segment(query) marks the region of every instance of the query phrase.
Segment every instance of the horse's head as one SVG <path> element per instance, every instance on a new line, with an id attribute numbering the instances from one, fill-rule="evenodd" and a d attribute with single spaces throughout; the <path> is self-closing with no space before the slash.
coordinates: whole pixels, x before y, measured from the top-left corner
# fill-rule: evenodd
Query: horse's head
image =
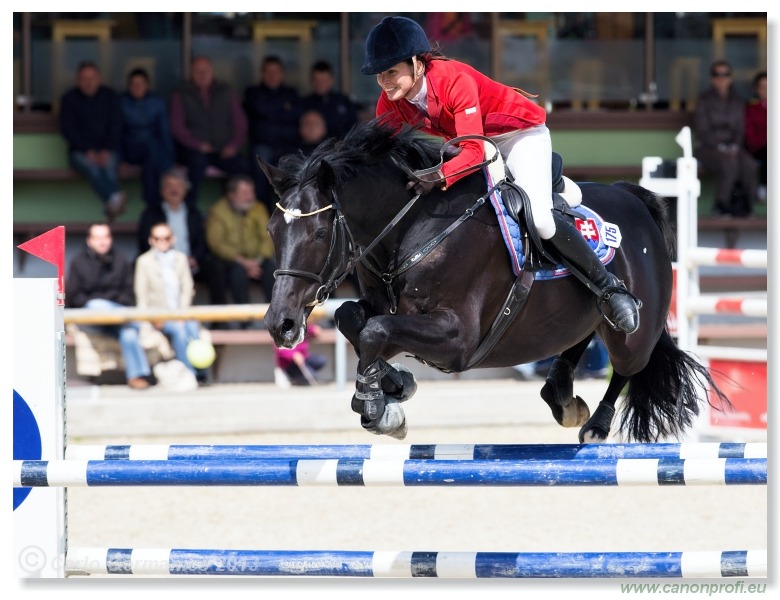
<path id="1" fill-rule="evenodd" d="M 267 227 L 274 243 L 277 265 L 272 301 L 265 318 L 266 325 L 278 347 L 292 347 L 302 341 L 306 328 L 306 320 L 313 307 L 326 300 L 346 272 L 351 258 L 351 240 L 343 225 L 338 224 L 339 214 L 333 201 L 333 172 L 327 162 L 321 161 L 311 179 L 298 180 L 287 172 L 260 161 L 260 165 L 280 199 Z"/>
<path id="2" fill-rule="evenodd" d="M 340 204 L 343 200 L 345 213 L 351 208 L 350 217 L 356 219 L 356 235 L 372 236 L 371 226 L 384 226 L 383 219 L 389 220 L 410 197 L 405 187 L 406 176 L 399 166 L 410 168 L 429 167 L 438 156 L 439 145 L 426 136 L 419 136 L 410 127 L 399 131 L 378 120 L 352 130 L 341 142 L 333 139 L 325 141 L 308 157 L 293 154 L 283 157 L 277 168 L 260 161 L 260 165 L 280 199 L 267 227 L 275 246 L 277 265 L 272 301 L 264 320 L 278 347 L 292 347 L 303 338 L 307 318 L 314 306 L 324 301 L 353 267 L 354 243 Z"/>

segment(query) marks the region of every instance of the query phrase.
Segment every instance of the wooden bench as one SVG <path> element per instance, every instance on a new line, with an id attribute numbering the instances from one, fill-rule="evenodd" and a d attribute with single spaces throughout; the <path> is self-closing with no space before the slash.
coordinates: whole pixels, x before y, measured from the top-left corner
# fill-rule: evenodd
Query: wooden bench
<path id="1" fill-rule="evenodd" d="M 216 358 L 211 368 L 211 376 L 215 381 L 219 380 L 223 360 L 227 360 L 224 349 L 234 346 L 261 346 L 269 348 L 273 348 L 273 341 L 268 331 L 260 329 L 230 330 L 207 330 L 212 343 L 216 350 Z M 335 345 L 338 333 L 336 329 L 330 328 L 322 328 L 319 336 L 310 342 L 315 345 Z M 66 346 L 76 350 L 76 340 L 71 328 L 66 334 L 65 338 Z"/>
<path id="2" fill-rule="evenodd" d="M 22 223 L 16 222 L 13 223 L 13 232 L 14 238 L 25 238 L 21 241 L 35 237 L 58 226 L 63 225 L 66 227 L 66 234 L 69 235 L 73 234 L 86 235 L 92 222 L 82 222 L 77 222 L 54 223 L 46 222 L 26 222 Z M 111 229 L 114 234 L 135 234 L 137 231 L 137 223 L 133 222 L 116 222 L 111 225 Z"/>
<path id="3" fill-rule="evenodd" d="M 225 330 L 218 329 L 209 331 L 214 346 L 238 345 L 272 345 L 273 341 L 270 334 L 267 330 L 261 329 Z M 311 339 L 312 343 L 325 344 L 335 344 L 337 335 L 337 330 L 332 328 L 321 328 L 321 334 L 315 339 Z"/>
<path id="4" fill-rule="evenodd" d="M 738 237 L 740 232 L 751 231 L 767 231 L 767 217 L 738 217 L 724 216 L 722 217 L 700 217 L 698 221 L 698 227 L 699 231 L 724 231 L 726 238 L 725 244 L 727 248 L 735 248 Z"/>
<path id="5" fill-rule="evenodd" d="M 234 345 L 273 345 L 273 340 L 268 330 L 258 329 L 230 330 L 215 329 L 217 330 L 208 330 L 212 343 L 216 347 Z M 322 328 L 321 334 L 317 338 L 312 340 L 313 343 L 322 344 L 335 344 L 338 333 L 336 329 L 330 328 Z M 72 335 L 68 333 L 66 336 L 66 346 L 72 347 L 76 344 Z"/>
<path id="6" fill-rule="evenodd" d="M 81 175 L 69 167 L 62 168 L 28 169 L 14 169 L 12 178 L 16 181 L 65 181 L 83 179 Z M 140 178 L 141 172 L 140 166 L 124 163 L 120 163 L 118 172 L 120 180 L 130 180 Z M 219 169 L 211 165 L 206 168 L 205 177 L 212 179 L 222 179 L 226 177 L 225 173 Z M 177 164 L 176 168 L 186 172 L 186 167 Z"/>

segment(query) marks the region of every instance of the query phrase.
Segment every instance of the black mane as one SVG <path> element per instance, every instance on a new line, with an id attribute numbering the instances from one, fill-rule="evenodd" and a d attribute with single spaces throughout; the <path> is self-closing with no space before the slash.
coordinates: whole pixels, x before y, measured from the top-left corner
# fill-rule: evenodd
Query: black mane
<path id="1" fill-rule="evenodd" d="M 381 118 L 377 118 L 352 128 L 343 139 L 330 138 L 319 145 L 308 157 L 300 153 L 283 156 L 279 163 L 279 168 L 286 173 L 286 179 L 282 186 L 285 190 L 295 186 L 304 186 L 314 181 L 321 163 L 325 160 L 334 172 L 337 187 L 351 179 L 359 168 L 374 164 L 381 159 L 389 156 L 413 170 L 430 167 L 439 163 L 441 159 L 440 152 L 443 140 L 423 133 L 413 127 L 405 125 L 399 130 L 390 126 Z"/>

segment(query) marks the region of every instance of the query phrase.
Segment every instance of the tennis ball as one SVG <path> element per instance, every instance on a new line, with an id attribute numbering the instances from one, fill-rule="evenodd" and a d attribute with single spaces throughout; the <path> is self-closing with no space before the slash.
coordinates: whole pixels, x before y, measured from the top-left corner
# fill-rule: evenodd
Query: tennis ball
<path id="1" fill-rule="evenodd" d="M 204 340 L 198 339 L 194 339 L 188 345 L 186 351 L 187 358 L 192 366 L 197 369 L 206 369 L 212 365 L 216 357 L 216 352 L 212 344 Z"/>

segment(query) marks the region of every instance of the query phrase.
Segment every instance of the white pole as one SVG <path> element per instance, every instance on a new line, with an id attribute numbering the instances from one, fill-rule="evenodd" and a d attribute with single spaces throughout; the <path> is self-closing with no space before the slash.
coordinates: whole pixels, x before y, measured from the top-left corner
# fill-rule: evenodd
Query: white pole
<path id="1" fill-rule="evenodd" d="M 698 245 L 698 200 L 701 188 L 697 173 L 697 161 L 692 155 L 692 144 L 690 127 L 684 126 L 675 139 L 683 151 L 683 157 L 677 159 L 677 260 L 678 266 L 677 281 L 678 345 L 682 350 L 693 351 L 698 344 L 698 316 L 689 314 L 689 298 L 699 295 L 698 265 L 691 265 L 687 254 Z"/>
<path id="2" fill-rule="evenodd" d="M 58 279 L 15 279 L 13 283 L 14 313 L 13 323 L 14 459 L 63 460 L 66 435 L 64 420 L 66 357 L 63 308 L 58 302 Z M 65 576 L 64 561 L 67 546 L 66 531 L 66 489 L 14 488 L 14 547 L 13 562 L 17 578 L 60 578 Z"/>

